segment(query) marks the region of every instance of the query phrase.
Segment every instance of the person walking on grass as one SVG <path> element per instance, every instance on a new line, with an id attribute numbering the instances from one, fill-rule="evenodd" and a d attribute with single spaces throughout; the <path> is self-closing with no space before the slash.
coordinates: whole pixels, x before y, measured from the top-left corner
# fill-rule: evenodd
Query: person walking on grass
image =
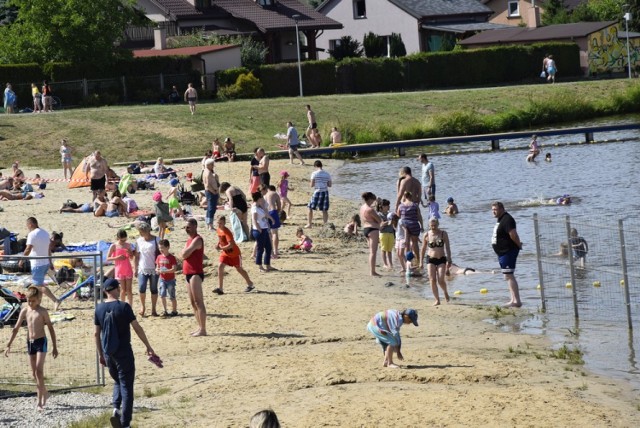
<path id="1" fill-rule="evenodd" d="M 246 282 L 247 286 L 244 291 L 251 292 L 255 287 L 248 274 L 242 267 L 241 251 L 235 242 L 232 231 L 226 227 L 226 216 L 220 216 L 217 221 L 217 229 L 218 243 L 215 248 L 220 251 L 218 271 L 218 278 L 219 284 L 218 288 L 214 289 L 214 294 L 223 295 L 224 269 L 227 265 L 235 268 L 238 273 L 243 277 Z"/>
<path id="2" fill-rule="evenodd" d="M 187 89 L 184 94 L 184 98 L 185 102 L 188 102 L 191 114 L 192 115 L 194 115 L 196 111 L 196 106 L 198 99 L 198 94 L 196 89 L 194 88 L 192 83 L 189 83 Z"/>
<path id="3" fill-rule="evenodd" d="M 114 381 L 112 400 L 113 409 L 111 423 L 113 427 L 130 427 L 133 413 L 135 368 L 135 359 L 131 344 L 131 326 L 146 348 L 145 354 L 150 357 L 150 360 L 159 359 L 152 348 L 143 329 L 138 322 L 130 305 L 119 300 L 119 281 L 109 278 L 103 284 L 103 289 L 106 295 L 104 302 L 97 305 L 94 317 L 95 332 L 94 337 L 101 365 L 107 367 L 109 374 Z"/>
<path id="4" fill-rule="evenodd" d="M 516 229 L 516 223 L 512 216 L 506 212 L 502 202 L 496 201 L 491 204 L 493 216 L 497 219 L 494 229 L 492 239 L 492 244 L 494 251 L 498 257 L 500 266 L 509 287 L 511 299 L 504 307 L 521 307 L 522 303 L 520 298 L 518 283 L 514 275 L 517 257 L 523 246 Z"/>
<path id="5" fill-rule="evenodd" d="M 323 218 L 323 222 L 325 225 L 328 221 L 329 197 L 329 193 L 328 189 L 332 186 L 332 182 L 330 174 L 323 170 L 323 166 L 321 161 L 317 160 L 313 163 L 316 170 L 311 175 L 311 179 L 310 186 L 315 189 L 308 206 L 308 221 L 305 228 L 311 228 L 313 223 L 313 211 L 318 210 L 322 211 Z"/>
<path id="6" fill-rule="evenodd" d="M 52 344 L 52 348 L 51 352 L 54 360 L 58 355 L 56 335 L 47 310 L 41 306 L 42 294 L 40 288 L 31 285 L 27 290 L 27 307 L 23 308 L 20 313 L 16 324 L 11 333 L 10 339 L 6 347 L 5 356 L 9 357 L 11 346 L 18 332 L 26 320 L 28 332 L 27 343 L 27 353 L 29 357 L 32 373 L 36 383 L 38 403 L 37 406 L 38 410 L 43 410 L 49 397 L 49 395 L 45 385 L 44 368 L 45 359 L 48 351 L 48 342 L 45 331 L 45 325 L 48 329 Z"/>
<path id="7" fill-rule="evenodd" d="M 204 245 L 202 237 L 198 233 L 198 221 L 191 217 L 184 228 L 189 237 L 180 256 L 183 260 L 182 271 L 186 278 L 188 295 L 191 303 L 198 326 L 198 328 L 191 333 L 191 336 L 206 336 L 206 309 L 204 301 L 202 286 L 204 278 L 203 260 L 204 258 Z"/>

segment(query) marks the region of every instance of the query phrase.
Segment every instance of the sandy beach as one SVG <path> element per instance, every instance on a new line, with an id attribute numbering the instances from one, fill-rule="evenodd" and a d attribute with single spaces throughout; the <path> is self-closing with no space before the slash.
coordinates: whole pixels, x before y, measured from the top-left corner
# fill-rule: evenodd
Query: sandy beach
<path id="1" fill-rule="evenodd" d="M 162 370 L 144 361 L 142 344 L 134 337 L 137 366 L 136 394 L 146 389 L 163 392 L 145 401 L 149 410 L 133 412 L 135 427 L 245 427 L 253 413 L 268 407 L 276 411 L 283 427 L 374 427 L 393 424 L 411 427 L 441 426 L 532 427 L 572 426 L 595 427 L 631 427 L 640 425 L 639 395 L 626 384 L 590 373 L 582 367 L 554 357 L 548 337 L 506 332 L 486 321 L 492 308 L 468 305 L 458 300 L 436 307 L 416 289 L 406 289 L 398 273 L 383 273 L 381 278 L 368 277 L 366 242 L 362 239 L 347 240 L 322 229 L 319 214 L 309 234 L 315 243 L 314 252 L 304 254 L 287 249 L 296 242 L 295 230 L 306 223 L 311 167 L 290 166 L 286 160 L 271 161 L 272 182 L 283 168 L 290 172 L 292 216 L 280 232 L 282 256 L 271 263 L 279 271 L 261 274 L 249 256 L 254 242 L 240 243 L 244 265 L 256 286 L 254 293 L 244 293 L 244 280 L 227 267 L 224 296 L 215 295 L 217 265 L 216 236 L 199 228 L 204 237 L 208 264 L 204 284 L 209 336 L 195 338 L 188 335 L 195 325 L 182 276 L 178 276 L 178 318 L 144 317 L 140 321 L 153 347 L 165 362 Z M 41 200 L 1 202 L 0 225 L 26 236 L 25 218 L 35 216 L 46 231 L 64 231 L 64 242 L 112 240 L 125 219 L 94 218 L 91 214 L 58 214 L 61 204 L 69 199 L 82 204 L 91 198 L 88 188 L 68 190 L 64 182 L 50 182 Z M 366 330 L 366 324 L 377 311 L 409 307 L 419 310 L 419 327 L 403 326 L 402 331 L 404 360 L 400 369 L 382 368 L 382 350 Z M 216 165 L 220 180 L 248 188 L 248 161 Z M 357 210 L 358 203 L 332 198 L 329 220 L 339 232 Z M 60 360 L 95 346 L 92 337 L 73 343 L 65 340 L 63 323 L 58 328 Z M 68 300 L 61 308 L 77 317 L 71 323 L 93 324 L 92 304 Z M 180 221 L 168 236 L 175 254 L 182 249 L 187 238 Z M 526 307 L 506 314 L 500 321 L 513 324 L 530 316 L 538 308 Z M 140 207 L 152 209 L 151 191 L 140 191 L 132 195 Z M 24 170 L 28 178 L 37 172 L 49 179 L 62 179 L 62 170 Z M 4 351 L 10 329 L 0 329 L 0 351 Z M 199 164 L 180 165 L 180 175 L 199 170 Z M 341 166 L 341 161 L 323 161 L 330 172 Z M 108 375 L 103 394 L 110 395 L 112 382 Z M 26 355 L 12 355 L 12 360 L 23 359 L 26 376 Z M 157 187 L 165 194 L 170 187 L 164 182 Z M 134 280 L 134 310 L 138 310 Z"/>

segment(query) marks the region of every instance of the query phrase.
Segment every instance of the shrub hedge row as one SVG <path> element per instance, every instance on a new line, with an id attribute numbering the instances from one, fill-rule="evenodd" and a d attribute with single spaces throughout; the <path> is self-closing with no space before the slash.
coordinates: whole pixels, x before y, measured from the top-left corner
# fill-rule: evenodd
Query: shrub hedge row
<path id="1" fill-rule="evenodd" d="M 578 46 L 573 43 L 545 43 L 526 46 L 519 45 L 495 47 L 471 50 L 457 50 L 448 52 L 420 53 L 398 58 L 347 58 L 336 64 L 333 60 L 304 62 L 302 66 L 303 89 L 305 95 L 319 95 L 335 93 L 361 93 L 427 89 L 431 88 L 496 84 L 535 79 L 539 77 L 542 61 L 546 53 L 552 53 L 561 70 L 560 77 L 574 77 L 582 75 Z M 297 64 L 262 65 L 256 74 L 263 84 L 264 95 L 268 97 L 279 96 L 294 96 L 298 94 L 297 83 Z"/>

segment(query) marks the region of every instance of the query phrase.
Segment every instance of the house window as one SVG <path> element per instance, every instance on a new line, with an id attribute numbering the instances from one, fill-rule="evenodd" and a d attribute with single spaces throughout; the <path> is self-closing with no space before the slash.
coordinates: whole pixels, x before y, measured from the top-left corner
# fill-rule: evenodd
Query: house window
<path id="1" fill-rule="evenodd" d="M 329 51 L 333 51 L 342 44 L 340 39 L 331 39 L 333 40 L 329 40 Z"/>
<path id="2" fill-rule="evenodd" d="M 361 19 L 366 18 L 366 1 L 364 0 L 353 0 L 353 5 L 354 19 Z"/>
<path id="3" fill-rule="evenodd" d="M 519 1 L 508 1 L 508 16 L 511 17 L 520 17 L 519 5 Z"/>

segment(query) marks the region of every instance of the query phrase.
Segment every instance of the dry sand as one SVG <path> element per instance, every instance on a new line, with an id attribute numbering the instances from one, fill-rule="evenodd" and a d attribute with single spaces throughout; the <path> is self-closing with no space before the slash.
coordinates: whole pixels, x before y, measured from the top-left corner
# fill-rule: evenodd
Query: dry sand
<path id="1" fill-rule="evenodd" d="M 261 275 L 249 257 L 253 243 L 241 243 L 245 263 L 258 291 L 245 295 L 243 281 L 235 271 L 227 271 L 224 296 L 213 295 L 212 290 L 217 285 L 215 237 L 205 233 L 206 252 L 210 263 L 204 285 L 210 336 L 194 338 L 187 334 L 195 326 L 181 276 L 178 283 L 179 317 L 165 319 L 148 317 L 140 320 L 156 352 L 163 357 L 165 368 L 160 370 L 144 361 L 140 341 L 133 340 L 138 359 L 137 394 L 145 389 L 169 391 L 153 399 L 154 410 L 134 413 L 134 426 L 172 426 L 231 427 L 247 426 L 250 415 L 264 408 L 274 408 L 284 427 L 373 427 L 393 424 L 397 426 L 608 426 L 631 427 L 640 425 L 638 393 L 622 383 L 590 374 L 582 368 L 551 357 L 551 345 L 546 337 L 505 332 L 484 320 L 490 317 L 487 309 L 454 301 L 436 308 L 416 290 L 383 286 L 389 280 L 401 285 L 403 279 L 392 273 L 373 279 L 367 276 L 366 245 L 362 240 L 347 241 L 336 238 L 323 238 L 319 225 L 309 232 L 316 246 L 311 254 L 300 254 L 286 249 L 295 242 L 295 228 L 305 223 L 311 167 L 290 166 L 283 161 L 272 161 L 271 171 L 274 181 L 283 167 L 291 173 L 293 217 L 281 231 L 282 257 L 272 262 L 279 271 Z M 1 202 L 0 224 L 26 235 L 25 218 L 34 214 L 46 230 L 64 231 L 66 242 L 112 239 L 116 230 L 107 226 L 125 224 L 125 219 L 95 218 L 86 214 L 57 214 L 62 201 L 88 202 L 88 189 L 67 190 L 63 183 L 50 183 L 43 200 Z M 404 361 L 401 369 L 382 369 L 382 351 L 364 328 L 371 316 L 382 309 L 413 307 L 419 311 L 420 327 L 402 327 Z M 217 170 L 222 179 L 247 188 L 248 162 L 218 165 Z M 357 209 L 356 203 L 333 199 L 330 219 L 339 230 Z M 69 301 L 62 308 L 78 317 L 75 322 L 91 324 L 91 305 Z M 92 337 L 66 347 L 62 328 L 60 354 L 73 354 L 75 347 L 93 347 Z M 185 232 L 178 228 L 168 235 L 176 252 L 184 246 Z M 524 308 L 502 319 L 509 324 L 527 318 L 534 308 Z M 140 207 L 151 207 L 151 191 L 133 194 Z M 61 178 L 61 171 L 40 171 L 45 178 Z M 341 165 L 339 161 L 327 161 L 329 171 Z M 188 171 L 197 171 L 198 165 L 178 165 Z M 0 331 L 3 347 L 9 329 Z M 110 394 L 112 380 L 108 379 L 104 394 Z"/>

